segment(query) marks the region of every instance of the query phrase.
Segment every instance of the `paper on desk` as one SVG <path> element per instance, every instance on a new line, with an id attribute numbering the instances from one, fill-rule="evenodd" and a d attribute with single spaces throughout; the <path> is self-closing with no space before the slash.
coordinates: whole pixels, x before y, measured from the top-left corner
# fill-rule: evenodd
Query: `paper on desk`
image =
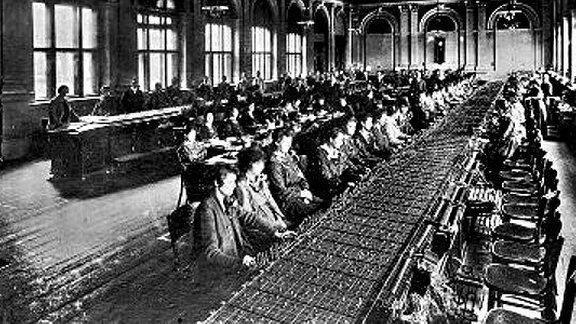
<path id="1" fill-rule="evenodd" d="M 232 165 L 236 163 L 237 162 L 236 159 L 230 158 L 231 157 L 226 157 L 222 155 L 217 155 L 219 156 L 215 156 L 204 161 L 208 165 L 225 164 Z"/>

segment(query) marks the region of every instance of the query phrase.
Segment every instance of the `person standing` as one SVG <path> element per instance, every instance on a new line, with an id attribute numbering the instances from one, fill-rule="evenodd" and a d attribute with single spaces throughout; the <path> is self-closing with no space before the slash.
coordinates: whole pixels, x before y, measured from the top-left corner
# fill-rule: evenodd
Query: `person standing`
<path id="1" fill-rule="evenodd" d="M 71 110 L 70 106 L 66 98 L 69 91 L 68 86 L 62 85 L 57 89 L 58 95 L 51 100 L 49 106 L 48 112 L 49 116 L 49 129 L 55 129 L 65 127 L 72 121 L 78 118 L 74 118 L 75 116 Z"/>

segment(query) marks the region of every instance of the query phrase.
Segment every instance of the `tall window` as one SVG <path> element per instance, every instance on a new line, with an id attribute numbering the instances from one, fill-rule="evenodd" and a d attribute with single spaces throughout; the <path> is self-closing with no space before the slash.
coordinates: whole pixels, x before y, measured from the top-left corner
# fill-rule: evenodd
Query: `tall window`
<path id="1" fill-rule="evenodd" d="M 149 12 L 142 12 L 137 15 L 137 41 L 139 74 L 139 81 L 145 90 L 153 88 L 155 83 L 161 83 L 163 87 L 169 85 L 174 77 L 178 77 L 178 68 L 180 63 L 177 30 L 177 25 L 172 13 L 172 9 L 174 9 L 174 1 L 159 0 L 157 6 L 157 10 Z"/>
<path id="2" fill-rule="evenodd" d="M 232 81 L 233 47 L 232 42 L 232 30 L 230 26 L 222 24 L 216 24 L 210 23 L 205 25 L 205 73 L 215 85 L 220 82 L 223 76 L 226 76 L 229 82 Z"/>
<path id="3" fill-rule="evenodd" d="M 90 7 L 82 5 L 64 4 L 56 4 L 50 0 L 45 2 L 33 2 L 34 62 L 34 75 L 35 95 L 37 99 L 45 99 L 54 96 L 57 88 L 62 85 L 68 86 L 72 95 L 82 96 L 97 94 L 99 77 L 97 67 L 97 12 Z"/>
<path id="4" fill-rule="evenodd" d="M 272 37 L 269 28 L 256 26 L 252 28 L 252 74 L 254 77 L 259 70 L 263 79 L 269 80 L 273 78 L 272 55 Z"/>
<path id="5" fill-rule="evenodd" d="M 287 71 L 294 77 L 299 77 L 303 72 L 303 59 L 304 57 L 303 50 L 305 47 L 305 38 L 300 35 L 296 33 L 289 33 L 287 36 L 287 49 L 286 53 L 287 67 Z"/>

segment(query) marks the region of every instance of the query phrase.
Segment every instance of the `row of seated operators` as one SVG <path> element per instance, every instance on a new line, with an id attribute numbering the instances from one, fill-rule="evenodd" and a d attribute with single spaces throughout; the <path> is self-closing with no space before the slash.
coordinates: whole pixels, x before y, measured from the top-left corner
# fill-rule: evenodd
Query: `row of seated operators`
<path id="1" fill-rule="evenodd" d="M 210 268 L 210 273 L 234 271 L 255 266 L 254 254 L 266 250 L 277 240 L 294 237 L 299 225 L 313 214 L 330 206 L 332 199 L 365 178 L 373 168 L 409 143 L 413 135 L 430 125 L 447 111 L 452 103 L 466 99 L 473 90 L 472 77 L 462 76 L 430 93 L 412 89 L 408 95 L 394 99 L 385 95 L 385 89 L 365 88 L 355 94 L 365 100 L 348 105 L 349 96 L 340 96 L 337 105 L 327 105 L 318 100 L 314 103 L 328 106 L 322 109 L 331 112 L 340 111 L 342 116 L 305 130 L 297 120 L 302 111 L 294 108 L 301 102 L 311 98 L 286 100 L 280 112 L 279 125 L 269 132 L 269 136 L 244 148 L 238 153 L 236 166 L 220 165 L 212 169 L 211 187 L 196 210 L 194 217 L 194 249 L 202 265 Z M 217 126 L 214 120 L 215 111 L 209 109 L 187 127 L 185 140 L 178 150 L 180 160 L 191 166 L 205 158 L 207 153 L 206 140 L 244 135 L 253 123 L 266 124 L 267 120 L 254 113 L 256 104 L 250 103 L 241 114 L 236 106 L 229 107 L 225 117 Z M 428 103 L 422 101 L 422 97 L 431 98 Z"/>

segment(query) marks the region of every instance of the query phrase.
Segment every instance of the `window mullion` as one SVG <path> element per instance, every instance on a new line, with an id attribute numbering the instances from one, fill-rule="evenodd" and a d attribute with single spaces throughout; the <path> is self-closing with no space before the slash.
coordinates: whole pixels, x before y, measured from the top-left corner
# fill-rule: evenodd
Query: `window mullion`
<path id="1" fill-rule="evenodd" d="M 76 9 L 76 23 L 77 29 L 78 45 L 77 43 L 78 48 L 76 52 L 78 56 L 77 76 L 75 79 L 76 87 L 80 96 L 84 96 L 86 95 L 84 87 L 84 53 L 83 48 L 84 50 L 83 29 L 83 18 L 82 7 L 78 6 Z"/>
<path id="2" fill-rule="evenodd" d="M 46 8 L 48 12 L 48 18 L 50 27 L 49 34 L 50 32 L 49 41 L 49 48 L 47 52 L 46 58 L 47 62 L 47 95 L 49 98 L 54 96 L 56 92 L 56 53 L 55 49 L 56 45 L 55 18 L 55 10 L 54 3 L 51 1 L 45 4 L 48 6 Z"/>

